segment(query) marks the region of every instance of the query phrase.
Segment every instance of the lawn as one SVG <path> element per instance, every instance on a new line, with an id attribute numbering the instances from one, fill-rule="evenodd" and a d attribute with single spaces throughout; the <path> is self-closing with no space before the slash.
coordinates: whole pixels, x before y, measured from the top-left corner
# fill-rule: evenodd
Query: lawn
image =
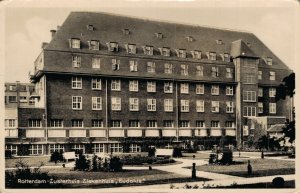
<path id="1" fill-rule="evenodd" d="M 269 176 L 276 175 L 295 174 L 295 162 L 291 161 L 280 160 L 268 159 L 251 159 L 251 162 L 253 174 L 249 176 L 247 174 L 247 164 L 248 164 L 247 160 L 241 160 L 236 163 L 236 164 L 225 166 L 227 165 L 208 165 L 196 166 L 197 171 L 205 171 L 209 172 L 225 174 L 230 175 L 244 177 L 254 177 Z"/>
<path id="2" fill-rule="evenodd" d="M 41 165 L 41 163 L 42 163 L 47 166 L 53 166 L 56 164 L 53 162 L 49 162 L 50 158 L 50 156 L 39 156 L 37 157 L 21 157 L 17 158 L 5 159 L 5 167 L 8 168 L 12 168 L 16 167 L 16 164 L 21 161 L 26 164 L 30 166 L 37 167 Z M 58 163 L 57 165 L 62 165 L 62 163 Z"/>
<path id="3" fill-rule="evenodd" d="M 182 153 L 183 157 L 180 158 L 187 159 L 193 159 L 197 160 L 202 159 L 209 159 L 209 157 L 210 153 L 205 152 L 201 153 L 197 152 L 198 153 Z M 195 155 L 195 158 L 193 158 L 193 155 Z"/>

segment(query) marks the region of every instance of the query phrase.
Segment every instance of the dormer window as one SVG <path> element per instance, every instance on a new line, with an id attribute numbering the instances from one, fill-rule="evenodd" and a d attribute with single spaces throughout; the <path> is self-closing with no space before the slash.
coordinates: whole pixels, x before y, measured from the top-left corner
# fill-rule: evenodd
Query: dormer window
<path id="1" fill-rule="evenodd" d="M 175 50 L 178 57 L 181 58 L 186 58 L 186 50 L 184 49 L 177 49 Z"/>
<path id="2" fill-rule="evenodd" d="M 87 30 L 92 31 L 94 31 L 94 26 L 92 25 L 87 25 L 86 28 L 87 26 Z"/>
<path id="3" fill-rule="evenodd" d="M 187 41 L 190 42 L 194 41 L 193 37 L 191 36 L 186 36 Z"/>
<path id="4" fill-rule="evenodd" d="M 223 53 L 225 54 L 221 54 L 222 60 L 226 62 L 230 62 L 230 55 L 227 53 Z"/>
<path id="5" fill-rule="evenodd" d="M 195 50 L 193 51 L 191 51 L 191 52 L 193 59 L 201 59 L 201 51 Z"/>
<path id="6" fill-rule="evenodd" d="M 214 52 L 207 52 L 207 58 L 210 60 L 216 60 L 216 53 Z"/>
<path id="7" fill-rule="evenodd" d="M 109 42 L 107 43 L 108 51 L 114 52 L 117 52 L 118 50 L 118 43 L 116 42 Z"/>
<path id="8" fill-rule="evenodd" d="M 212 71 L 212 77 L 218 77 L 219 76 L 218 67 L 212 67 L 211 73 Z"/>
<path id="9" fill-rule="evenodd" d="M 92 41 L 88 41 L 89 49 L 92 50 L 99 50 L 99 44 L 100 46 L 99 41 L 95 40 L 90 40 Z"/>
<path id="10" fill-rule="evenodd" d="M 272 63 L 272 58 L 271 57 L 267 57 L 266 61 L 267 65 L 270 65 L 271 67 Z"/>
<path id="11" fill-rule="evenodd" d="M 130 34 L 130 30 L 128 29 L 122 29 L 123 34 L 125 35 L 129 35 Z"/>
<path id="12" fill-rule="evenodd" d="M 216 40 L 216 42 L 218 45 L 222 45 L 223 44 L 222 40 Z"/>
<path id="13" fill-rule="evenodd" d="M 153 55 L 153 46 L 143 46 L 143 48 L 144 54 L 149 55 Z"/>
<path id="14" fill-rule="evenodd" d="M 170 56 L 170 48 L 164 47 L 163 48 L 159 48 L 160 51 L 162 56 Z"/>
<path id="15" fill-rule="evenodd" d="M 155 34 L 158 39 L 162 39 L 163 38 L 163 34 L 161 33 L 155 33 Z"/>
<path id="16" fill-rule="evenodd" d="M 80 49 L 80 39 L 74 38 L 70 39 L 69 40 L 69 44 L 70 48 L 73 48 Z"/>
<path id="17" fill-rule="evenodd" d="M 117 71 L 115 70 L 119 70 L 120 66 L 120 60 L 114 59 L 112 59 L 112 70 Z"/>
<path id="18" fill-rule="evenodd" d="M 127 53 L 132 54 L 136 54 L 136 45 L 134 44 L 125 44 L 125 47 L 127 51 Z"/>

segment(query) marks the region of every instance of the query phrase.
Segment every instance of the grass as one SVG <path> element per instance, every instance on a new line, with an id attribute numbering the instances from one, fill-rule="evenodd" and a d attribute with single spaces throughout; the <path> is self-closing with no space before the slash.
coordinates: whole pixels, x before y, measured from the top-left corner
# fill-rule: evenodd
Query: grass
<path id="1" fill-rule="evenodd" d="M 230 175 L 244 177 L 254 177 L 269 176 L 276 175 L 295 174 L 295 162 L 281 160 L 263 159 L 251 159 L 251 162 L 253 174 L 249 176 L 247 174 L 247 164 L 248 164 L 247 160 L 241 160 L 236 164 L 225 166 L 227 165 L 208 165 L 196 166 L 197 171 L 205 171 L 209 172 L 225 174 Z"/>
<path id="2" fill-rule="evenodd" d="M 49 162 L 50 158 L 50 156 L 39 156 L 37 157 L 21 157 L 17 158 L 5 159 L 5 167 L 8 168 L 12 168 L 16 167 L 16 164 L 21 161 L 24 163 L 28 164 L 29 166 L 36 167 L 40 166 L 42 162 L 45 166 L 55 166 L 55 163 L 53 162 Z M 57 163 L 57 165 L 62 165 L 62 163 Z"/>

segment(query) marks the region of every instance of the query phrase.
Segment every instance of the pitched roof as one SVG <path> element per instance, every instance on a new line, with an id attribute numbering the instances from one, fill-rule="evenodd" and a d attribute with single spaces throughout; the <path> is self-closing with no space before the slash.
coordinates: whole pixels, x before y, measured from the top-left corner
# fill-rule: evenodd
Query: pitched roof
<path id="1" fill-rule="evenodd" d="M 243 40 L 239 40 L 232 42 L 231 51 L 231 56 L 235 58 L 238 57 L 242 56 L 243 57 L 248 57 L 259 58 L 246 44 Z"/>
<path id="2" fill-rule="evenodd" d="M 135 43 L 138 49 L 137 54 L 142 53 L 142 46 L 149 45 L 153 46 L 157 54 L 159 47 L 170 47 L 174 52 L 174 49 L 186 49 L 188 53 L 193 50 L 199 50 L 203 53 L 210 52 L 215 52 L 219 55 L 225 53 L 232 53 L 235 57 L 243 52 L 250 56 L 257 56 L 263 59 L 268 57 L 272 57 L 273 65 L 269 67 L 262 59 L 260 65 L 268 68 L 287 69 L 289 68 L 265 46 L 254 34 L 245 32 L 205 27 L 165 22 L 147 20 L 104 13 L 88 12 L 72 12 L 67 18 L 49 44 L 45 49 L 52 50 L 73 51 L 69 48 L 68 39 L 73 38 L 79 38 L 82 43 L 82 47 L 81 52 L 90 52 L 95 53 L 95 51 L 89 51 L 87 41 L 92 40 L 99 40 L 101 45 L 100 50 L 96 53 L 107 53 L 106 42 L 119 42 L 121 52 L 124 48 L 124 44 Z M 87 30 L 87 25 L 93 25 L 95 31 Z M 160 39 L 156 37 L 156 33 L 162 33 L 163 37 Z M 124 35 L 123 30 L 129 29 L 129 35 Z M 193 41 L 187 41 L 188 37 L 192 37 Z M 217 44 L 217 40 L 222 40 L 222 44 Z"/>

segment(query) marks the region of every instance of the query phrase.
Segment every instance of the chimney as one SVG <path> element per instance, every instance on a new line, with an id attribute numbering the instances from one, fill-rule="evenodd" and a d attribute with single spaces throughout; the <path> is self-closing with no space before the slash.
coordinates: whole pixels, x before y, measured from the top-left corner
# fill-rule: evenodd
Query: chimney
<path id="1" fill-rule="evenodd" d="M 56 30 L 50 30 L 51 34 L 52 39 L 55 35 L 56 33 Z"/>

